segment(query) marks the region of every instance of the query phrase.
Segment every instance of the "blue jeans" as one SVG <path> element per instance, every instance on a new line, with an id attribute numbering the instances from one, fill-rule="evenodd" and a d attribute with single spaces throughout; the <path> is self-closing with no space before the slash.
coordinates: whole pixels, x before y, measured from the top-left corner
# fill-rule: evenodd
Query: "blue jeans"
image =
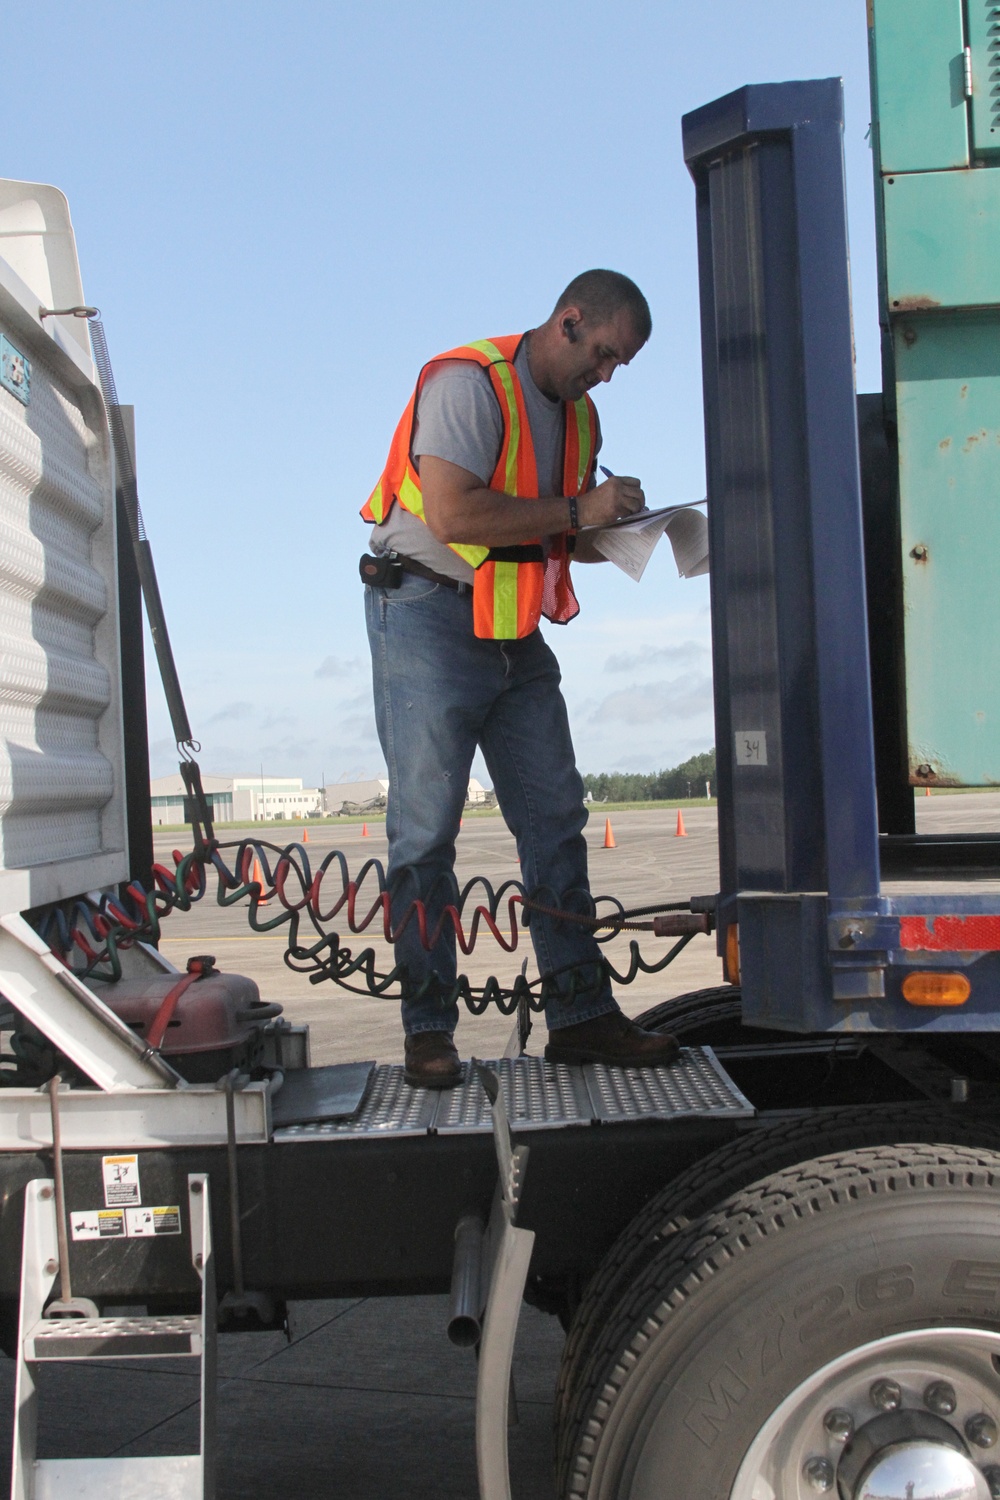
<path id="1" fill-rule="evenodd" d="M 431 928 L 454 893 L 455 844 L 476 746 L 481 746 L 502 813 L 517 843 L 523 885 L 546 905 L 588 914 L 592 911 L 583 828 L 587 819 L 556 659 L 539 631 L 518 641 L 480 640 L 473 633 L 471 591 L 462 593 L 406 573 L 399 589 L 365 588 L 377 727 L 389 774 L 387 828 L 394 927 L 417 896 L 426 901 Z M 617 1010 L 596 942 L 587 927 L 532 914 L 528 921 L 540 974 L 556 974 L 557 993 L 544 1012 L 549 1029 L 581 1022 Z M 395 945 L 396 962 L 405 965 L 402 1013 L 406 1033 L 455 1030 L 459 1010 L 450 993 L 456 977 L 456 943 L 450 921 L 431 952 L 422 946 L 416 921 L 411 920 Z M 576 967 L 576 993 L 570 996 L 572 979 L 565 966 Z"/>

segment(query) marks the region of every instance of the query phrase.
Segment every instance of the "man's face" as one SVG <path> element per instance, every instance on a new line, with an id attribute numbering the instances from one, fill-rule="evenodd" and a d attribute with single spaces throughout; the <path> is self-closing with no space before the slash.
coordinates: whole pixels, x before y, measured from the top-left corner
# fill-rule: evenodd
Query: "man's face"
<path id="1" fill-rule="evenodd" d="M 559 397 L 566 401 L 575 401 L 599 383 L 609 381 L 619 365 L 627 365 L 643 345 L 635 333 L 631 316 L 627 309 L 622 309 L 610 320 L 597 324 L 588 324 L 579 309 L 566 308 L 559 315 L 559 367 L 555 375 Z"/>

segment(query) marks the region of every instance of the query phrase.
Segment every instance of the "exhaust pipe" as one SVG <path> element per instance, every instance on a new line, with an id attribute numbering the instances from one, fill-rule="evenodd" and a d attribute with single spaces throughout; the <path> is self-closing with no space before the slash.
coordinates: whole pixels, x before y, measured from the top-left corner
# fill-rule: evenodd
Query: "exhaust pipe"
<path id="1" fill-rule="evenodd" d="M 460 1218 L 455 1230 L 455 1243 L 447 1330 L 449 1339 L 457 1346 L 467 1348 L 478 1345 L 481 1335 L 481 1270 L 484 1227 L 482 1219 L 474 1214 Z"/>

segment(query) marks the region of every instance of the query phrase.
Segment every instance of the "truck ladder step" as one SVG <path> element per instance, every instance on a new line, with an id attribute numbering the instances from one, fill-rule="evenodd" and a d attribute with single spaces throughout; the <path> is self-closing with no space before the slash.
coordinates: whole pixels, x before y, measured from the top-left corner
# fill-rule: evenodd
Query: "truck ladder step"
<path id="1" fill-rule="evenodd" d="M 24 1331 L 18 1340 L 10 1500 L 214 1500 L 217 1351 L 217 1308 L 212 1250 L 208 1174 L 188 1174 L 187 1214 L 192 1268 L 200 1283 L 201 1315 L 111 1316 L 69 1317 L 70 1307 L 94 1308 L 88 1298 L 72 1296 L 69 1270 L 66 1266 L 59 1303 L 50 1304 L 56 1276 L 59 1272 L 60 1237 L 66 1253 L 70 1243 L 58 1220 L 56 1183 L 34 1178 L 25 1187 L 19 1328 Z M 200 1403 L 200 1451 L 184 1455 L 38 1459 L 38 1373 L 44 1364 L 114 1358 L 124 1359 L 180 1356 L 198 1360 Z M 46 1317 L 43 1310 L 51 1304 L 53 1315 Z"/>
<path id="2" fill-rule="evenodd" d="M 122 1316 L 122 1317 L 43 1319 L 36 1323 L 24 1337 L 24 1356 L 30 1361 L 179 1356 L 184 1357 L 200 1357 L 202 1349 L 200 1316 Z"/>

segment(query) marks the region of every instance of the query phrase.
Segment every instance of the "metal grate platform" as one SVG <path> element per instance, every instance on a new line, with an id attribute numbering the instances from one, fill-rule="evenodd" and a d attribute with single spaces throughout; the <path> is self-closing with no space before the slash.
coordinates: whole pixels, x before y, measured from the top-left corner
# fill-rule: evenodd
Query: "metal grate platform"
<path id="1" fill-rule="evenodd" d="M 519 1132 L 654 1120 L 715 1117 L 750 1118 L 755 1111 L 722 1068 L 710 1047 L 683 1048 L 679 1060 L 669 1067 L 612 1069 L 601 1065 L 574 1067 L 550 1064 L 538 1057 L 505 1058 L 487 1064 L 499 1075 L 512 1131 Z M 402 1065 L 376 1066 L 368 1092 L 355 1118 L 294 1126 L 274 1131 L 275 1142 L 365 1137 L 487 1133 L 492 1129 L 486 1094 L 467 1063 L 462 1084 L 448 1091 L 417 1090 L 405 1084 Z"/>
<path id="2" fill-rule="evenodd" d="M 58 1360 L 179 1356 L 195 1356 L 201 1353 L 201 1319 L 197 1316 L 182 1315 L 149 1317 L 135 1316 L 51 1319 L 37 1322 L 25 1338 L 25 1357 L 34 1360 Z"/>

